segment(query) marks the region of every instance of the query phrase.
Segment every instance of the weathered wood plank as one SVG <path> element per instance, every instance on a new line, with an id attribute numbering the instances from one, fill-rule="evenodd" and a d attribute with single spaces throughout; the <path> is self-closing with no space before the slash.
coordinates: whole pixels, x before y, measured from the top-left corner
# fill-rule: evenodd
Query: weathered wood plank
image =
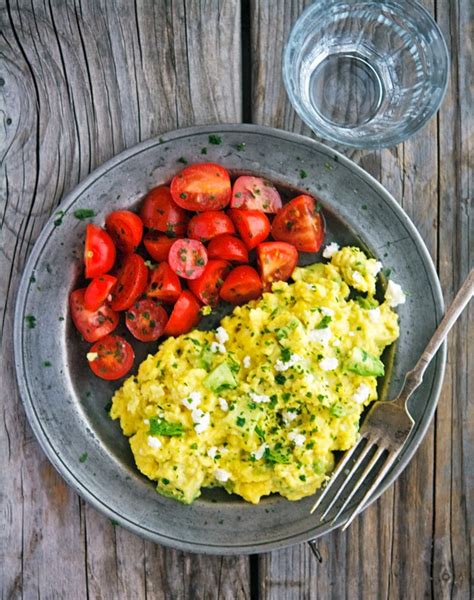
<path id="1" fill-rule="evenodd" d="M 1 11 L 0 62 L 0 153 L 1 159 L 0 196 L 2 220 L 0 290 L 6 302 L 2 316 L 2 384 L 8 392 L 2 396 L 2 420 L 0 485 L 4 523 L 1 534 L 0 585 L 1 597 L 120 598 L 143 597 L 249 597 L 249 558 L 196 557 L 154 546 L 115 526 L 76 497 L 51 467 L 31 434 L 20 406 L 13 373 L 11 337 L 15 294 L 24 261 L 44 222 L 64 194 L 73 188 L 88 172 L 119 151 L 153 135 L 194 123 L 241 121 L 240 2 L 182 0 L 174 3 L 138 2 L 25 2 L 12 2 Z"/>

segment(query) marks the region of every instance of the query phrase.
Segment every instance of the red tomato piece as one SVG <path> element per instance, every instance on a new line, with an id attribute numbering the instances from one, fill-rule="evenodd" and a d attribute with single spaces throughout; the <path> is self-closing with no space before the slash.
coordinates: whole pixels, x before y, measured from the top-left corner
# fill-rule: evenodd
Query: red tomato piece
<path id="1" fill-rule="evenodd" d="M 231 267 L 230 263 L 224 260 L 209 260 L 203 273 L 199 278 L 189 281 L 188 285 L 191 290 L 199 299 L 204 304 L 215 307 L 218 303 L 219 299 L 219 291 Z"/>
<path id="2" fill-rule="evenodd" d="M 89 354 L 98 354 L 93 360 L 89 360 L 89 365 L 94 374 L 103 379 L 108 380 L 116 380 L 125 376 L 132 368 L 135 356 L 132 346 L 121 336 L 115 334 L 113 335 L 108 335 L 94 344 L 90 349 Z"/>
<path id="3" fill-rule="evenodd" d="M 201 276 L 208 261 L 207 253 L 203 244 L 199 241 L 186 238 L 184 239 L 176 240 L 171 247 L 169 251 L 168 260 L 170 266 L 176 274 L 186 279 L 195 279 Z"/>
<path id="4" fill-rule="evenodd" d="M 286 281 L 292 274 L 298 260 L 298 252 L 294 246 L 285 242 L 267 242 L 260 244 L 257 248 L 257 258 L 258 264 L 265 290 L 271 290 L 272 283 L 278 281 Z"/>
<path id="5" fill-rule="evenodd" d="M 77 329 L 86 341 L 90 342 L 94 342 L 112 332 L 117 326 L 119 322 L 119 315 L 107 305 L 103 304 L 96 310 L 90 310 L 85 307 L 84 299 L 86 288 L 82 288 L 73 291 L 70 295 L 69 300 L 72 320 Z"/>
<path id="6" fill-rule="evenodd" d="M 146 296 L 160 301 L 166 303 L 174 303 L 178 298 L 182 290 L 179 278 L 176 274 L 166 262 L 161 262 L 156 268 L 152 270 L 149 284 L 146 292 Z"/>
<path id="7" fill-rule="evenodd" d="M 146 249 L 151 257 L 158 262 L 167 261 L 169 251 L 175 240 L 162 233 L 159 233 L 155 231 L 151 231 L 144 235 L 143 241 Z"/>
<path id="8" fill-rule="evenodd" d="M 268 213 L 276 213 L 282 208 L 282 201 L 279 193 L 272 183 L 265 179 L 259 177 L 247 176 L 240 176 L 234 183 L 232 193 L 231 208 L 240 208 L 250 210 L 259 210 Z"/>
<path id="9" fill-rule="evenodd" d="M 145 197 L 140 212 L 140 216 L 145 226 L 151 229 L 164 232 L 174 237 L 185 234 L 190 215 L 173 201 L 169 187 L 164 185 L 151 189 Z"/>
<path id="10" fill-rule="evenodd" d="M 163 334 L 168 318 L 167 313 L 163 307 L 153 299 L 146 298 L 137 301 L 127 310 L 125 322 L 128 329 L 135 338 L 143 342 L 148 342 L 155 341 Z"/>
<path id="11" fill-rule="evenodd" d="M 174 307 L 170 316 L 164 332 L 167 335 L 176 337 L 177 336 L 189 332 L 192 328 L 196 326 L 200 319 L 200 303 L 191 291 L 187 290 L 183 290 Z"/>
<path id="12" fill-rule="evenodd" d="M 125 256 L 121 267 L 117 275 L 117 281 L 111 292 L 112 298 L 110 304 L 113 309 L 119 311 L 128 309 L 139 297 L 144 291 L 147 284 L 148 276 L 148 270 L 142 257 L 137 254 L 130 254 Z"/>
<path id="13" fill-rule="evenodd" d="M 86 229 L 86 234 L 84 258 L 85 266 L 85 274 L 86 278 L 93 278 L 108 272 L 113 266 L 115 262 L 116 252 L 114 244 L 111 238 L 105 230 L 98 226 L 93 224 L 87 224 Z"/>
<path id="14" fill-rule="evenodd" d="M 194 216 L 190 221 L 188 227 L 188 237 L 202 242 L 206 242 L 215 237 L 221 234 L 230 234 L 235 233 L 235 228 L 231 219 L 223 211 L 206 211 Z"/>
<path id="15" fill-rule="evenodd" d="M 262 282 L 256 270 L 249 266 L 238 266 L 230 272 L 220 290 L 220 298 L 235 305 L 243 304 L 251 300 L 261 297 L 263 287 Z"/>
<path id="16" fill-rule="evenodd" d="M 202 163 L 191 165 L 185 168 L 173 178 L 170 188 L 172 197 L 175 203 L 184 209 L 197 212 L 222 209 L 228 205 L 231 197 L 231 183 L 229 174 L 225 168 L 213 163 Z"/>
<path id="17" fill-rule="evenodd" d="M 109 214 L 106 218 L 106 228 L 116 247 L 120 251 L 125 254 L 129 254 L 134 252 L 140 243 L 143 235 L 143 224 L 141 220 L 136 214 L 126 210 L 116 211 Z"/>
<path id="18" fill-rule="evenodd" d="M 254 210 L 230 209 L 228 212 L 238 231 L 242 239 L 249 250 L 254 248 L 268 237 L 270 232 L 270 223 L 267 216 L 262 211 Z"/>
<path id="19" fill-rule="evenodd" d="M 102 304 L 106 301 L 109 294 L 116 282 L 116 278 L 112 275 L 104 274 L 92 279 L 85 291 L 84 298 L 84 304 L 87 309 L 94 311 L 99 309 Z"/>
<path id="20" fill-rule="evenodd" d="M 223 234 L 212 239 L 209 244 L 207 250 L 209 259 L 221 259 L 243 263 L 247 263 L 249 259 L 247 249 L 244 243 L 238 238 L 228 234 Z"/>
<path id="21" fill-rule="evenodd" d="M 286 242 L 295 246 L 299 251 L 308 252 L 317 252 L 321 246 L 324 239 L 324 220 L 321 213 L 318 208 L 316 200 L 308 195 L 301 195 L 296 197 L 286 204 L 275 217 L 272 224 L 272 235 L 277 240 Z"/>

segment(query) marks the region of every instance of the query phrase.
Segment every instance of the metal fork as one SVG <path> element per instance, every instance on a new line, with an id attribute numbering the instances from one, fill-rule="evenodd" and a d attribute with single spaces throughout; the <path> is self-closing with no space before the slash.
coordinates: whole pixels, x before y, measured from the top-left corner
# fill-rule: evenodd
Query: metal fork
<path id="1" fill-rule="evenodd" d="M 426 369 L 474 293 L 474 269 L 472 269 L 446 313 L 414 368 L 407 373 L 402 389 L 397 397 L 391 401 L 377 401 L 370 409 L 360 429 L 360 437 L 356 445 L 345 453 L 311 510 L 311 515 L 320 506 L 331 490 L 335 489 L 335 484 L 353 457 L 357 457 L 322 513 L 321 520 L 325 518 L 347 490 L 347 496 L 331 521 L 333 524 L 343 512 L 366 480 L 371 479 L 371 484 L 351 513 L 342 529 L 346 529 L 369 499 L 387 473 L 401 451 L 414 425 L 414 421 L 408 411 L 407 401 L 421 383 Z M 367 463 L 359 476 L 355 477 L 367 458 Z"/>

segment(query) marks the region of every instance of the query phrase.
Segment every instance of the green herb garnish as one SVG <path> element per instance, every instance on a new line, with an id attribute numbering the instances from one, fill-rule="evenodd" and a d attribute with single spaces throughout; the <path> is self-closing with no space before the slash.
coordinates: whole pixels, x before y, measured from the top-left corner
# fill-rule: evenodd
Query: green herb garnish
<path id="1" fill-rule="evenodd" d="M 315 328 L 318 329 L 323 329 L 327 328 L 331 321 L 332 321 L 332 317 L 326 314 Z"/>
<path id="2" fill-rule="evenodd" d="M 84 463 L 87 459 L 88 458 L 88 454 L 89 453 L 85 452 L 84 453 L 83 452 L 79 458 L 79 462 L 81 463 Z"/>
<path id="3" fill-rule="evenodd" d="M 208 137 L 209 143 L 215 145 L 220 145 L 222 142 L 222 138 L 219 136 L 215 134 L 210 134 Z"/>
<path id="4" fill-rule="evenodd" d="M 74 217 L 80 220 L 84 220 L 96 216 L 96 213 L 91 209 L 78 209 L 74 211 Z"/>
<path id="5" fill-rule="evenodd" d="M 34 329 L 36 326 L 36 317 L 30 314 L 25 316 L 25 319 L 27 323 L 28 328 L 30 329 Z"/>

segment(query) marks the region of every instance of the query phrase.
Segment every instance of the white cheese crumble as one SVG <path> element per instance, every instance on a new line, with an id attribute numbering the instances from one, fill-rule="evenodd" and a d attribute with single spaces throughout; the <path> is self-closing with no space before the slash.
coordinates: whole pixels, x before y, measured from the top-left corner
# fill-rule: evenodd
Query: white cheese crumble
<path id="1" fill-rule="evenodd" d="M 381 317 L 381 312 L 379 307 L 374 308 L 368 311 L 368 315 L 370 320 L 375 323 L 379 322 Z"/>
<path id="2" fill-rule="evenodd" d="M 195 423 L 194 428 L 197 434 L 202 433 L 207 430 L 210 424 L 210 414 L 206 413 L 199 409 L 194 409 L 191 414 L 193 422 Z"/>
<path id="3" fill-rule="evenodd" d="M 149 425 L 150 423 L 149 419 L 144 419 L 143 422 L 145 425 Z"/>
<path id="4" fill-rule="evenodd" d="M 385 294 L 385 298 L 388 303 L 390 307 L 395 307 L 401 304 L 404 304 L 406 300 L 406 296 L 402 289 L 400 285 L 396 283 L 391 280 L 389 280 Z"/>
<path id="5" fill-rule="evenodd" d="M 212 353 L 216 353 L 218 352 L 222 354 L 224 354 L 226 353 L 226 349 L 224 344 L 216 342 L 211 342 L 210 346 L 210 350 Z"/>
<path id="6" fill-rule="evenodd" d="M 248 369 L 250 367 L 251 361 L 251 357 L 248 355 L 246 355 L 243 359 L 242 363 L 244 368 Z"/>
<path id="7" fill-rule="evenodd" d="M 326 307 L 321 307 L 320 309 L 322 314 L 326 316 L 333 316 L 334 314 L 334 310 Z"/>
<path id="8" fill-rule="evenodd" d="M 253 457 L 257 460 L 261 460 L 263 457 L 267 448 L 269 448 L 268 444 L 264 443 L 257 449 L 257 450 L 251 453 Z"/>
<path id="9" fill-rule="evenodd" d="M 229 409 L 228 403 L 224 398 L 220 397 L 218 399 L 219 405 L 222 411 L 227 412 Z"/>
<path id="10" fill-rule="evenodd" d="M 266 403 L 270 402 L 270 397 L 267 395 L 260 395 L 253 392 L 249 392 L 249 395 L 252 400 L 257 403 Z"/>
<path id="11" fill-rule="evenodd" d="M 277 360 L 274 366 L 275 370 L 278 371 L 285 371 L 299 363 L 303 360 L 302 357 L 297 354 L 291 354 L 290 359 L 289 361 L 284 362 L 280 359 Z"/>
<path id="12" fill-rule="evenodd" d="M 333 242 L 326 246 L 323 252 L 323 257 L 328 259 L 332 258 L 332 257 L 339 249 L 340 248 L 338 244 L 334 242 Z"/>
<path id="13" fill-rule="evenodd" d="M 288 411 L 283 411 L 282 416 L 285 422 L 285 424 L 289 424 L 290 423 L 298 417 L 297 413 L 296 412 Z"/>
<path id="14" fill-rule="evenodd" d="M 358 271 L 354 271 L 352 275 L 352 277 L 353 281 L 359 285 L 362 285 L 362 287 L 365 283 L 365 281 L 362 275 Z"/>
<path id="15" fill-rule="evenodd" d="M 324 345 L 327 345 L 332 337 L 332 333 L 329 327 L 325 328 L 312 330 L 308 332 L 308 337 L 310 341 Z"/>
<path id="16" fill-rule="evenodd" d="M 86 355 L 87 360 L 90 362 L 92 362 L 98 358 L 99 354 L 96 352 L 88 352 Z"/>
<path id="17" fill-rule="evenodd" d="M 158 449 L 162 447 L 162 443 L 157 437 L 149 436 L 148 437 L 148 446 L 153 448 Z"/>
<path id="18" fill-rule="evenodd" d="M 362 404 L 368 399 L 370 395 L 371 389 L 367 384 L 362 383 L 358 387 L 355 392 L 352 396 L 352 400 L 360 404 Z"/>
<path id="19" fill-rule="evenodd" d="M 189 409 L 193 410 L 199 407 L 200 403 L 201 403 L 202 397 L 200 392 L 191 392 L 189 396 L 183 399 L 182 399 L 181 403 L 186 407 Z"/>
<path id="20" fill-rule="evenodd" d="M 325 358 L 320 361 L 319 364 L 320 368 L 325 371 L 329 371 L 337 369 L 339 362 L 337 358 L 332 358 L 328 357 L 330 358 Z"/>
<path id="21" fill-rule="evenodd" d="M 333 342 L 333 347 L 339 347 L 341 344 L 341 340 L 339 339 L 335 339 Z"/>
<path id="22" fill-rule="evenodd" d="M 231 476 L 231 474 L 227 471 L 223 469 L 217 469 L 214 471 L 214 475 L 215 479 L 219 481 L 224 483 L 228 481 Z"/>
<path id="23" fill-rule="evenodd" d="M 216 456 L 218 452 L 218 448 L 215 446 L 213 446 L 208 449 L 207 454 L 211 459 L 215 459 Z"/>
<path id="24" fill-rule="evenodd" d="M 381 270 L 383 265 L 380 261 L 372 262 L 370 261 L 371 260 L 367 261 L 366 266 L 367 271 L 370 275 L 375 277 L 380 271 Z"/>
<path id="25" fill-rule="evenodd" d="M 301 447 L 305 443 L 306 439 L 305 435 L 299 433 L 297 429 L 295 429 L 288 434 L 288 438 L 296 445 L 294 446 Z"/>
<path id="26" fill-rule="evenodd" d="M 229 336 L 226 330 L 221 326 L 219 326 L 216 330 L 216 332 L 215 336 L 217 340 L 217 342 L 221 344 L 225 344 L 229 339 Z"/>

